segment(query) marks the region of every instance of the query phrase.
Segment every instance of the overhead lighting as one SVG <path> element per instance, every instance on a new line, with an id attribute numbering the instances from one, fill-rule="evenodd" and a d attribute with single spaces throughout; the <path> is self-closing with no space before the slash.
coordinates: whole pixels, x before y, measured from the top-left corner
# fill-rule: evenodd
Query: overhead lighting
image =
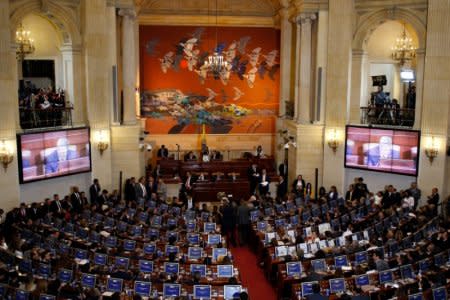
<path id="1" fill-rule="evenodd" d="M 16 58 L 19 60 L 24 60 L 25 56 L 34 53 L 35 50 L 34 41 L 31 37 L 31 35 L 30 31 L 24 29 L 24 28 L 21 22 L 19 25 L 16 31 L 16 35 L 15 39 L 16 45 L 17 43 Z"/>
<path id="2" fill-rule="evenodd" d="M 206 60 L 204 62 L 204 66 L 207 70 L 207 71 L 212 73 L 215 78 L 217 78 L 219 74 L 222 70 L 228 66 L 228 63 L 224 58 L 222 54 L 217 52 L 218 42 L 218 1 L 216 0 L 216 13 L 215 36 L 215 40 L 216 48 L 213 53 L 213 54 L 208 56 Z M 208 13 L 209 15 L 209 11 L 208 9 Z"/>
<path id="3" fill-rule="evenodd" d="M 411 61 L 415 58 L 416 54 L 416 49 L 412 43 L 412 38 L 409 37 L 406 32 L 405 24 L 403 24 L 403 30 L 400 36 L 396 40 L 395 44 L 392 48 L 392 58 L 397 61 L 403 66 L 406 65 L 410 65 Z"/>

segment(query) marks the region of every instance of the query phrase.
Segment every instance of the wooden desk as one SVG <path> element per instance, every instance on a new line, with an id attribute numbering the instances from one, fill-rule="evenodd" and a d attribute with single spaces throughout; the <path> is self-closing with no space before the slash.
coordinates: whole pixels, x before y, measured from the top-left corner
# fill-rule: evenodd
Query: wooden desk
<path id="1" fill-rule="evenodd" d="M 249 189 L 250 189 L 248 180 L 238 180 L 234 181 L 226 180 L 213 182 L 209 181 L 201 181 L 195 182 L 193 186 L 192 195 L 194 200 L 203 202 L 208 201 L 217 201 L 217 193 L 223 192 L 227 195 L 232 194 L 234 199 L 240 200 L 242 198 L 247 199 L 249 195 Z"/>

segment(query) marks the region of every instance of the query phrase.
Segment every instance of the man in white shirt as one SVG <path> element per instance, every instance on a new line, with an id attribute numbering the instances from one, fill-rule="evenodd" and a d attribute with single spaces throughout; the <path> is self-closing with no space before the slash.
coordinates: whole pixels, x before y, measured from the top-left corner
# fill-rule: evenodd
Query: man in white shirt
<path id="1" fill-rule="evenodd" d="M 269 193 L 269 189 L 270 181 L 269 177 L 266 172 L 266 169 L 262 169 L 261 174 L 259 178 L 259 190 L 260 196 L 264 197 Z"/>

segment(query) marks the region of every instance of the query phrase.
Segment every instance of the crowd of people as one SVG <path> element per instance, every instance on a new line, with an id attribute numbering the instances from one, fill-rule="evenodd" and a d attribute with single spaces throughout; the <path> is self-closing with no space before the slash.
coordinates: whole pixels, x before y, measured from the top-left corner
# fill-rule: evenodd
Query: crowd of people
<path id="1" fill-rule="evenodd" d="M 19 98 L 20 120 L 22 128 L 35 128 L 40 127 L 61 126 L 63 121 L 64 113 L 63 115 L 64 110 L 67 106 L 66 103 L 64 90 L 59 89 L 55 90 L 53 87 L 43 88 L 36 88 L 32 86 L 27 86 L 19 92 Z"/>
<path id="2" fill-rule="evenodd" d="M 448 270 L 445 266 L 450 248 L 448 236 L 450 230 L 448 201 L 442 204 L 436 187 L 426 198 L 414 181 L 407 189 L 398 191 L 390 184 L 383 191 L 371 192 L 362 177 L 357 178 L 341 195 L 333 185 L 328 191 L 323 187 L 319 188 L 317 200 L 312 193 L 311 185 L 299 175 L 290 185 L 285 184 L 284 174 L 280 174 L 277 190 L 283 185 L 283 193 L 272 194 L 261 189 L 260 183 L 269 180 L 264 172 L 254 166 L 260 180 L 246 199 L 236 199 L 222 193 L 212 202 L 221 201 L 218 205 L 198 204 L 189 195 L 190 177 L 183 182 L 187 197 L 168 197 L 166 185 L 161 178 L 152 176 L 126 179 L 123 200 L 116 189 L 111 193 L 101 187 L 96 178 L 90 187 L 87 195 L 76 187 L 62 199 L 56 194 L 40 203 L 23 204 L 5 214 L 0 209 L 2 265 L 0 269 L 0 282 L 9 286 L 8 291 L 26 291 L 31 295 L 47 294 L 54 295 L 65 295 L 66 299 L 78 299 L 79 294 L 88 299 L 97 299 L 105 287 L 84 288 L 78 284 L 67 285 L 52 277 L 32 276 L 16 269 L 25 256 L 33 262 L 33 272 L 37 272 L 40 264 L 50 264 L 53 271 L 61 266 L 65 256 L 47 244 L 46 237 L 69 245 L 73 252 L 80 248 L 111 256 L 113 261 L 119 257 L 128 257 L 132 260 L 148 258 L 159 265 L 167 261 L 181 263 L 187 262 L 185 256 L 166 253 L 164 249 L 149 258 L 144 255 L 145 237 L 161 246 L 186 245 L 188 215 L 194 215 L 196 229 L 206 223 L 217 224 L 217 230 L 222 236 L 219 247 L 234 247 L 249 246 L 258 253 L 260 266 L 265 270 L 269 280 L 282 280 L 288 276 L 274 267 L 278 264 L 298 262 L 303 270 L 297 279 L 299 284 L 312 283 L 311 290 L 318 298 L 298 293 L 307 299 L 325 299 L 328 292 L 314 284 L 326 280 L 382 272 L 405 266 L 414 266 L 411 281 L 400 288 L 382 290 L 389 297 L 421 292 L 445 286 Z M 90 273 L 128 280 L 149 280 L 155 284 L 174 283 L 187 284 L 200 282 L 192 276 L 169 277 L 162 271 L 147 277 L 136 269 L 125 269 L 119 266 L 100 267 L 91 262 L 85 266 L 76 261 L 71 267 L 77 274 Z M 327 260 L 347 256 L 352 271 L 338 267 L 330 271 Z M 339 296 L 342 300 L 367 295 L 360 289 L 347 288 Z M 77 233 L 65 231 L 66 226 L 88 230 L 83 239 L 91 241 L 88 246 L 76 238 Z M 124 241 L 111 249 L 105 245 L 106 236 L 115 236 Z M 281 284 L 279 296 L 289 298 L 296 289 L 295 284 L 287 288 Z M 135 240 L 139 244 L 131 254 L 125 249 L 125 240 Z M 315 270 L 312 260 L 324 260 L 324 270 Z M 368 252 L 365 262 L 356 263 L 356 253 Z M 160 233 L 152 237 L 146 234 L 156 225 Z M 443 255 L 443 265 L 434 264 L 436 255 Z M 8 265 L 8 257 L 5 253 L 13 254 L 15 265 Z M 426 268 L 414 264 L 425 260 L 429 262 Z M 169 238 L 168 232 L 177 232 L 178 239 Z M 207 242 L 199 242 L 205 253 L 208 248 Z M 236 284 L 240 279 L 235 277 L 229 284 Z M 232 257 L 227 257 L 224 262 L 232 264 Z M 36 235 L 40 235 L 39 242 L 35 242 Z M 285 254 L 279 251 L 286 246 Z"/>

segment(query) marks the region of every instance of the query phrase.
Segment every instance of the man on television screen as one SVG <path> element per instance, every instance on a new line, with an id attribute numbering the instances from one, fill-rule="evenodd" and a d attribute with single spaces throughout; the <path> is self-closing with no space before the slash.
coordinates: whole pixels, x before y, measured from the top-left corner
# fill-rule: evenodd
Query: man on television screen
<path id="1" fill-rule="evenodd" d="M 45 174 L 49 174 L 61 171 L 61 162 L 74 159 L 78 157 L 76 150 L 70 149 L 73 147 L 69 145 L 67 138 L 59 138 L 57 141 L 56 147 L 48 149 L 46 149 L 45 154 Z"/>

